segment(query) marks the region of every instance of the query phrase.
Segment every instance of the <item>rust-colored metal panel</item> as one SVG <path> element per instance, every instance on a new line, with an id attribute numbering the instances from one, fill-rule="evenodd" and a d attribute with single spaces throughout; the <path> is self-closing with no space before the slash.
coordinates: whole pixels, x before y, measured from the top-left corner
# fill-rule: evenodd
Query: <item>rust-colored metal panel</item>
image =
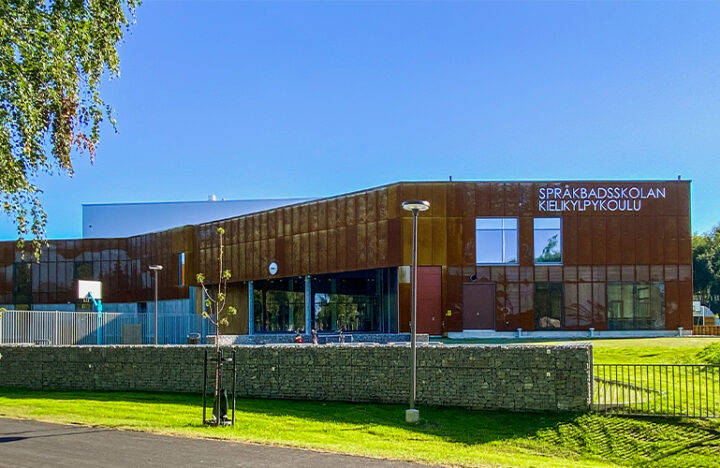
<path id="1" fill-rule="evenodd" d="M 591 264 L 593 260 L 592 231 L 592 219 L 585 216 L 579 216 L 577 219 L 577 246 L 578 252 L 576 261 L 572 264 Z"/>
<path id="2" fill-rule="evenodd" d="M 369 223 L 365 226 L 365 239 L 366 255 L 365 264 L 370 267 L 380 265 L 378 261 L 378 254 L 377 250 L 378 240 L 377 223 L 373 221 Z"/>
<path id="3" fill-rule="evenodd" d="M 532 217 L 524 216 L 519 218 L 519 264 L 523 266 L 530 266 L 534 265 L 534 220 Z"/>
<path id="4" fill-rule="evenodd" d="M 682 321 L 680 310 L 680 303 L 679 284 L 675 281 L 665 281 L 665 329 L 676 329 Z"/>
<path id="5" fill-rule="evenodd" d="M 367 266 L 367 226 L 364 224 L 358 224 L 355 228 L 356 233 L 355 238 L 355 243 L 356 249 L 355 256 L 356 260 L 355 269 L 365 269 Z"/>
<path id="6" fill-rule="evenodd" d="M 664 219 L 665 234 L 664 251 L 664 260 L 666 264 L 677 264 L 679 259 L 677 228 L 677 218 L 673 216 L 666 216 Z"/>
<path id="7" fill-rule="evenodd" d="M 338 233 L 337 229 L 327 230 L 327 265 L 328 271 L 337 271 L 341 269 L 338 262 L 337 247 L 337 241 Z"/>
<path id="8" fill-rule="evenodd" d="M 578 265 L 578 222 L 577 217 L 569 216 L 563 218 L 561 225 L 562 226 L 563 258 L 563 263 L 570 265 Z"/>
<path id="9" fill-rule="evenodd" d="M 357 215 L 356 222 L 358 225 L 367 223 L 367 192 L 362 192 L 357 195 L 355 199 L 356 199 L 356 211 Z"/>
<path id="10" fill-rule="evenodd" d="M 621 224 L 621 263 L 625 265 L 635 265 L 635 217 L 623 217 Z"/>
<path id="11" fill-rule="evenodd" d="M 310 259 L 311 255 L 310 246 L 310 238 L 309 233 L 303 232 L 300 236 L 300 270 L 303 275 L 310 273 Z"/>
<path id="12" fill-rule="evenodd" d="M 348 198 L 343 197 L 336 199 L 336 227 L 344 227 L 348 225 L 347 218 L 347 204 Z"/>
<path id="13" fill-rule="evenodd" d="M 330 254 L 328 244 L 328 230 L 322 230 L 317 233 L 318 235 L 318 242 L 317 246 L 318 250 L 318 265 L 317 267 L 319 271 L 330 271 L 329 266 L 328 258 Z"/>
<path id="14" fill-rule="evenodd" d="M 444 218 L 436 217 L 431 217 L 432 233 L 432 256 L 431 263 L 435 265 L 447 265 L 447 226 Z"/>
<path id="15" fill-rule="evenodd" d="M 263 240 L 269 239 L 268 212 L 263 212 L 258 215 L 260 222 L 260 239 Z"/>
<path id="16" fill-rule="evenodd" d="M 491 283 L 464 283 L 462 292 L 463 298 L 463 329 L 470 330 L 490 330 L 495 329 L 496 311 L 496 291 L 495 284 Z"/>
<path id="17" fill-rule="evenodd" d="M 476 251 L 475 247 L 476 239 L 475 219 L 473 218 L 463 217 L 465 218 L 461 218 L 461 229 L 459 233 L 461 242 L 462 262 L 463 265 L 472 265 L 476 263 Z"/>
<path id="18" fill-rule="evenodd" d="M 275 254 L 272 260 L 276 262 L 278 266 L 278 271 L 277 275 L 282 277 L 288 275 L 288 267 L 285 262 L 286 256 L 286 237 L 280 237 L 275 240 Z"/>
<path id="19" fill-rule="evenodd" d="M 306 209 L 309 213 L 309 232 L 317 232 L 319 229 L 319 224 L 318 203 L 316 202 L 308 204 Z"/>
<path id="20" fill-rule="evenodd" d="M 418 216 L 418 265 L 433 265 L 433 250 L 436 248 L 433 237 L 433 231 L 432 218 L 425 216 Z"/>
<path id="21" fill-rule="evenodd" d="M 342 227 L 337 230 L 336 245 L 337 267 L 339 271 L 346 270 L 350 269 L 348 264 L 347 255 L 348 250 L 347 245 L 347 227 Z"/>
<path id="22" fill-rule="evenodd" d="M 505 188 L 503 183 L 490 183 L 490 216 L 495 216 L 500 217 L 504 216 L 505 212 Z"/>
<path id="23" fill-rule="evenodd" d="M 377 203 L 378 194 L 377 190 L 371 190 L 366 193 L 366 204 L 365 211 L 366 223 L 373 223 L 377 221 Z"/>
<path id="24" fill-rule="evenodd" d="M 648 264 L 650 257 L 650 248 L 651 226 L 652 218 L 648 216 L 638 216 L 635 220 L 635 228 L 636 226 L 635 235 L 635 263 L 640 264 Z"/>
<path id="25" fill-rule="evenodd" d="M 475 217 L 485 217 L 489 216 L 491 212 L 490 207 L 490 185 L 486 183 L 482 183 L 478 184 L 475 184 Z"/>
<path id="26" fill-rule="evenodd" d="M 345 209 L 345 224 L 349 227 L 355 225 L 357 222 L 357 195 L 351 195 L 346 198 Z"/>
<path id="27" fill-rule="evenodd" d="M 520 195 L 520 188 L 518 184 L 514 183 L 505 183 L 504 186 L 504 198 L 505 204 L 504 215 L 507 216 L 517 217 L 521 214 L 520 205 L 521 200 Z"/>
<path id="28" fill-rule="evenodd" d="M 687 280 L 685 281 L 678 281 L 678 305 L 679 313 L 676 318 L 676 322 L 672 324 L 673 328 L 682 327 L 686 330 L 691 330 L 693 325 L 692 302 L 693 287 L 692 280 Z"/>
<path id="29" fill-rule="evenodd" d="M 267 213 L 267 235 L 269 239 L 274 239 L 278 237 L 277 226 L 277 217 L 280 210 L 272 210 Z"/>
<path id="30" fill-rule="evenodd" d="M 293 275 L 300 275 L 305 273 L 302 268 L 302 235 L 298 233 L 292 236 L 292 262 L 291 260 Z"/>
<path id="31" fill-rule="evenodd" d="M 653 235 L 650 238 L 650 259 L 649 263 L 652 265 L 660 265 L 665 263 L 664 247 L 665 243 L 665 234 L 664 217 L 660 216 L 654 216 L 649 218 L 648 223 L 652 230 Z"/>
<path id="32" fill-rule="evenodd" d="M 440 335 L 442 331 L 441 290 L 442 268 L 438 266 L 422 266 L 418 267 L 417 278 L 417 308 L 416 312 L 417 328 L 417 333 L 427 333 L 433 335 Z"/>
<path id="33" fill-rule="evenodd" d="M 349 225 L 345 230 L 345 269 L 350 270 L 354 270 L 358 269 L 357 264 L 358 256 L 357 233 L 357 225 Z"/>
<path id="34" fill-rule="evenodd" d="M 388 221 L 388 250 L 388 264 L 398 266 L 403 264 L 403 251 L 401 243 L 403 239 L 402 230 L 402 220 L 399 218 L 395 218 Z"/>
<path id="35" fill-rule="evenodd" d="M 387 220 L 381 220 L 377 222 L 376 235 L 377 242 L 376 245 L 377 252 L 376 259 L 377 264 L 384 267 L 390 265 L 389 245 L 388 222 Z"/>
<path id="36" fill-rule="evenodd" d="M 320 250 L 319 245 L 319 236 L 317 231 L 313 231 L 309 233 L 309 250 L 306 254 L 309 258 L 309 272 L 314 272 L 321 271 L 319 266 L 320 258 L 323 254 Z"/>
<path id="37" fill-rule="evenodd" d="M 429 212 L 433 218 L 443 218 L 447 216 L 447 193 L 449 188 L 447 184 L 436 184 L 432 186 L 431 195 L 431 212 Z"/>
<path id="38" fill-rule="evenodd" d="M 616 217 L 607 217 L 606 246 L 606 259 L 608 264 L 619 264 L 622 262 L 621 241 L 621 225 L 620 220 Z"/>

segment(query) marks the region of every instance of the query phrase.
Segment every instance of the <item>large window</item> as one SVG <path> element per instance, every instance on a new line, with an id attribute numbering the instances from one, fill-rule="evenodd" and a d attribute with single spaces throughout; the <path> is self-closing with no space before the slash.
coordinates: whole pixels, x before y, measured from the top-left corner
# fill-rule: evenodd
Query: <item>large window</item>
<path id="1" fill-rule="evenodd" d="M 476 264 L 514 264 L 518 263 L 518 223 L 517 218 L 476 218 Z"/>
<path id="2" fill-rule="evenodd" d="M 304 277 L 276 279 L 254 282 L 254 308 L 255 330 L 259 333 L 305 331 L 305 308 Z"/>
<path id="3" fill-rule="evenodd" d="M 608 329 L 617 330 L 663 329 L 665 324 L 664 299 L 664 283 L 657 282 L 649 283 L 638 283 L 624 282 L 622 283 L 608 283 L 607 287 L 608 303 Z"/>
<path id="4" fill-rule="evenodd" d="M 319 332 L 333 332 L 341 330 L 345 332 L 388 332 L 394 328 L 391 323 L 390 310 L 394 308 L 392 304 L 395 295 L 397 274 L 395 270 L 378 269 L 314 276 L 312 280 L 314 327 Z"/>
<path id="5" fill-rule="evenodd" d="M 562 250 L 561 219 L 556 217 L 554 218 L 534 218 L 534 256 L 536 264 L 558 264 L 562 263 Z"/>
<path id="6" fill-rule="evenodd" d="M 537 330 L 560 330 L 563 326 L 563 287 L 562 283 L 556 282 L 539 282 L 535 284 L 534 308 L 535 312 L 535 325 Z"/>

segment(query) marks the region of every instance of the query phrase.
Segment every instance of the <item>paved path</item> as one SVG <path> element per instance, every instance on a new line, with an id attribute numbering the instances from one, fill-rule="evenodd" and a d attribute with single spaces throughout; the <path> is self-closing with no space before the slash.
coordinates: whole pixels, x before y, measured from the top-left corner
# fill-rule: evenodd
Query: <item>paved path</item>
<path id="1" fill-rule="evenodd" d="M 420 467 L 421 465 L 277 447 L 231 442 L 165 436 L 129 431 L 121 431 L 103 428 L 43 423 L 34 421 L 24 421 L 0 418 L 0 467 L 70 467 L 74 468 L 87 467 L 173 467 L 196 466 L 227 467 L 288 467 L 349 468 L 372 467 L 403 468 Z"/>

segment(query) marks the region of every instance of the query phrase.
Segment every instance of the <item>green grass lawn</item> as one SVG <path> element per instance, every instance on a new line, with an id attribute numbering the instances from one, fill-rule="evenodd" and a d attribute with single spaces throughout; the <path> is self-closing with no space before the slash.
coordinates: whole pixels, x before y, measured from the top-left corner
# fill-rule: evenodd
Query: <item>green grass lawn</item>
<path id="1" fill-rule="evenodd" d="M 421 408 L 421 424 L 404 424 L 404 406 L 239 399 L 236 427 L 230 428 L 209 428 L 201 425 L 202 409 L 198 395 L 106 392 L 45 392 L 0 388 L 0 416 L 120 428 L 192 437 L 216 438 L 422 462 L 440 465 L 471 466 L 566 467 L 624 466 L 691 467 L 717 466 L 720 458 L 720 420 L 703 421 L 686 419 L 627 417 L 598 414 L 481 412 L 450 408 Z M 631 340 L 593 340 L 595 363 L 696 363 L 717 355 L 719 344 L 703 352 L 707 345 L 720 342 L 720 338 L 662 338 Z"/>
<path id="2" fill-rule="evenodd" d="M 234 428 L 210 428 L 201 426 L 200 396 L 194 395 L 138 393 L 50 392 L 0 389 L 0 416 L 131 429 L 184 436 L 217 438 L 298 447 L 383 458 L 403 459 L 443 465 L 546 467 L 645 466 L 688 467 L 715 466 L 720 453 L 720 425 L 708 422 L 661 419 L 637 419 L 589 414 L 525 414 L 501 412 L 480 412 L 448 408 L 421 408 L 422 423 L 414 425 L 404 423 L 404 406 L 239 399 L 237 423 Z"/>
<path id="3" fill-rule="evenodd" d="M 707 363 L 698 354 L 705 347 L 713 343 L 720 343 L 720 337 L 668 337 L 664 338 L 603 339 L 564 340 L 508 339 L 466 340 L 455 340 L 443 339 L 439 341 L 448 344 L 503 344 L 507 345 L 518 344 L 557 344 L 579 342 L 590 342 L 593 346 L 593 356 L 595 364 L 618 364 L 622 363 L 647 364 L 655 363 L 674 364 Z"/>

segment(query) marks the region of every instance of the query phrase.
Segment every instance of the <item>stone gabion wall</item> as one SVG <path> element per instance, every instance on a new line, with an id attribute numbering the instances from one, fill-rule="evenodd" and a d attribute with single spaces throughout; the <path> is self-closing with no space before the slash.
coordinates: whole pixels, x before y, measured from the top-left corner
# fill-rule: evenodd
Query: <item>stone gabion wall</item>
<path id="1" fill-rule="evenodd" d="M 591 387 L 590 383 L 591 347 L 588 343 L 556 346 L 512 345 L 427 345 L 418 347 L 418 404 L 465 407 L 474 409 L 524 411 L 583 411 L 589 408 Z M 409 399 L 409 345 L 296 345 L 236 346 L 225 350 L 235 350 L 238 363 L 238 395 L 242 397 L 404 404 Z M 0 386 L 41 389 L 90 390 L 130 390 L 184 392 L 200 392 L 202 388 L 202 364 L 205 346 L 0 346 Z"/>

